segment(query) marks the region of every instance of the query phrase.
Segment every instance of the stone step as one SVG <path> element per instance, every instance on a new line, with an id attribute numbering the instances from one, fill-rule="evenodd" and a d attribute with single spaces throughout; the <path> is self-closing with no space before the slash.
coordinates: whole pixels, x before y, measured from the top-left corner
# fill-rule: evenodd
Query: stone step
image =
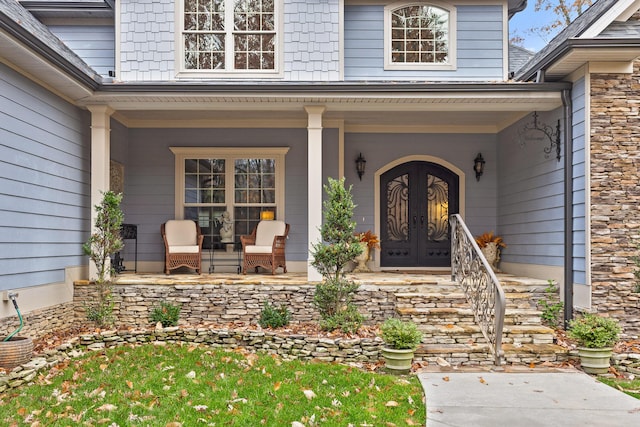
<path id="1" fill-rule="evenodd" d="M 443 323 L 450 323 L 455 324 L 459 322 L 474 323 L 475 319 L 471 308 L 447 307 L 431 307 L 417 308 L 412 307 L 408 308 L 399 308 L 395 311 L 403 318 L 413 321 L 418 324 Z M 507 308 L 505 311 L 505 325 L 541 325 L 540 311 L 531 309 L 515 309 Z"/>
<path id="2" fill-rule="evenodd" d="M 428 292 L 402 293 L 395 294 L 397 301 L 397 307 L 403 308 L 406 307 L 459 307 L 468 306 L 468 301 L 465 295 L 461 290 L 442 291 L 434 291 L 430 289 Z M 536 308 L 539 298 L 527 292 L 507 292 L 505 296 L 507 307 L 514 308 Z"/>
<path id="3" fill-rule="evenodd" d="M 450 344 L 446 345 L 434 344 L 422 344 L 416 351 L 415 355 L 417 360 L 422 360 L 434 364 L 439 357 L 454 365 L 493 365 L 493 356 L 489 348 L 488 344 Z M 503 344 L 504 358 L 504 362 L 508 364 L 526 364 L 548 362 L 561 362 L 568 360 L 568 353 L 566 349 L 560 346 L 553 344 Z"/>
<path id="4" fill-rule="evenodd" d="M 422 325 L 418 327 L 424 333 L 423 343 L 430 344 L 448 344 L 461 343 L 465 344 L 476 343 L 486 343 L 486 341 L 480 327 L 475 324 L 459 324 L 435 325 Z M 506 325 L 503 330 L 502 338 L 502 342 L 506 344 L 553 344 L 555 336 L 553 330 L 544 326 L 514 325 Z"/>

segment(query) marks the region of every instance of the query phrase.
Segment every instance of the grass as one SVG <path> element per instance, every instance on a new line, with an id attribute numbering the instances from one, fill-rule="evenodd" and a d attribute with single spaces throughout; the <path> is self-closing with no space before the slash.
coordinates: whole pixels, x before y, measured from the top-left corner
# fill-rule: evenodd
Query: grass
<path id="1" fill-rule="evenodd" d="M 634 379 L 633 380 L 625 379 L 603 378 L 599 377 L 598 380 L 627 394 L 637 399 L 640 399 L 640 378 Z"/>
<path id="2" fill-rule="evenodd" d="M 34 380 L 35 384 L 8 391 L 0 396 L 0 425 L 63 426 L 73 425 L 94 426 L 246 426 L 251 425 L 290 426 L 297 421 L 306 426 L 385 426 L 426 425 L 426 413 L 422 389 L 416 377 L 378 374 L 345 365 L 281 360 L 278 356 L 173 344 L 163 346 L 146 345 L 121 347 L 91 353 L 81 358 L 70 360 Z"/>

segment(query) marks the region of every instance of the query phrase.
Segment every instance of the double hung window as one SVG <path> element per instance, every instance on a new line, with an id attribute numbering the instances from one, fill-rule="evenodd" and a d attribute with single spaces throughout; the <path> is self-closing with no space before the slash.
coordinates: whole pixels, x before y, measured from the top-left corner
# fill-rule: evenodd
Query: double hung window
<path id="1" fill-rule="evenodd" d="M 209 248 L 212 242 L 221 242 L 221 228 L 225 225 L 223 215 L 226 211 L 233 224 L 233 240 L 237 242 L 240 235 L 250 234 L 259 221 L 263 212 L 269 212 L 279 219 L 284 217 L 284 157 L 288 148 L 259 148 L 247 149 L 225 148 L 195 148 L 175 147 L 171 149 L 176 156 L 176 217 L 197 220 L 205 237 L 204 247 Z"/>
<path id="2" fill-rule="evenodd" d="M 278 71 L 278 33 L 280 0 L 183 0 L 182 21 L 182 70 L 186 72 L 192 71 L 218 73 L 230 72 L 273 73 Z"/>

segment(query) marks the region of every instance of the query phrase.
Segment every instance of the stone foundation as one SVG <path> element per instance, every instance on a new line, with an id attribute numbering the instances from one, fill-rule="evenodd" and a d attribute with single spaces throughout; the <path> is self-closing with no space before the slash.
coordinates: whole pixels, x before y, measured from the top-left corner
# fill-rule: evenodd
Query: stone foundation
<path id="1" fill-rule="evenodd" d="M 66 330 L 76 322 L 76 312 L 75 307 L 77 304 L 73 302 L 62 304 L 22 314 L 24 324 L 23 328 L 18 335 L 36 338 L 55 331 Z M 2 319 L 0 322 L 0 337 L 4 337 L 16 330 L 19 325 L 19 320 L 17 315 Z"/>

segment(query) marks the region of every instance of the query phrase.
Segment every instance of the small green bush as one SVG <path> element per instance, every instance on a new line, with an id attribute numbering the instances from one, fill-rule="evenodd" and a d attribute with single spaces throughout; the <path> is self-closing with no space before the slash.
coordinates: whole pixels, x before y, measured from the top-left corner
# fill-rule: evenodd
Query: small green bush
<path id="1" fill-rule="evenodd" d="M 579 346 L 590 348 L 601 348 L 612 347 L 618 340 L 621 330 L 616 320 L 611 318 L 607 318 L 593 314 L 587 313 L 581 317 L 571 321 L 568 333 L 569 337 L 576 340 Z"/>
<path id="2" fill-rule="evenodd" d="M 288 325 L 290 321 L 291 315 L 288 309 L 283 305 L 277 307 L 271 304 L 267 300 L 264 303 L 264 308 L 262 309 L 259 321 L 259 325 L 264 328 L 275 328 L 282 327 Z"/>
<path id="3" fill-rule="evenodd" d="M 558 288 L 553 280 L 548 280 L 548 285 L 545 289 L 545 294 L 539 303 L 542 309 L 541 317 L 544 323 L 550 327 L 556 329 L 558 329 L 562 323 L 560 316 L 563 309 L 563 302 L 559 301 L 559 297 Z"/>
<path id="4" fill-rule="evenodd" d="M 331 331 L 338 329 L 346 333 L 356 333 L 363 323 L 363 316 L 358 311 L 356 305 L 350 304 L 343 309 L 331 315 L 322 317 L 319 323 L 322 330 Z"/>
<path id="5" fill-rule="evenodd" d="M 181 307 L 178 305 L 173 304 L 169 302 L 162 301 L 159 305 L 152 310 L 150 317 L 151 323 L 156 323 L 160 322 L 163 327 L 177 326 L 179 318 Z"/>
<path id="6" fill-rule="evenodd" d="M 418 330 L 418 328 L 416 324 L 412 322 L 405 322 L 395 318 L 391 318 L 386 320 L 381 326 L 381 336 L 386 345 L 390 348 L 395 349 L 416 349 L 422 340 L 422 332 Z"/>

